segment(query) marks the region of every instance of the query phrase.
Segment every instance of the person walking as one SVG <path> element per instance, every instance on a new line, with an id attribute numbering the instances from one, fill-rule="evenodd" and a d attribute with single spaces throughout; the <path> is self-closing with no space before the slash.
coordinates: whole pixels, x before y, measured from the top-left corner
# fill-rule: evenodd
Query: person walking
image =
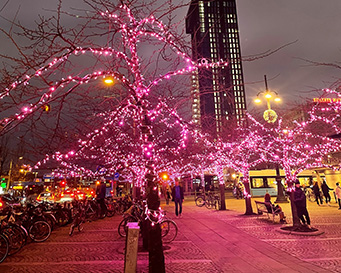
<path id="1" fill-rule="evenodd" d="M 294 199 L 294 203 L 296 207 L 297 210 L 297 214 L 303 225 L 307 225 L 310 229 L 310 219 L 309 214 L 306 207 L 306 197 L 303 191 L 300 186 L 300 182 L 297 180 L 296 179 L 295 184 Z"/>
<path id="2" fill-rule="evenodd" d="M 106 192 L 106 187 L 105 180 L 106 179 L 102 178 L 100 184 L 97 186 L 96 191 L 96 198 L 98 202 L 100 205 L 100 211 L 99 215 L 100 219 L 102 217 L 104 218 L 106 214 L 106 206 L 105 202 Z"/>
<path id="3" fill-rule="evenodd" d="M 171 193 L 171 190 L 169 184 L 167 184 L 164 191 L 165 201 L 166 199 L 166 205 L 169 205 L 169 201 L 171 196 L 170 197 Z"/>
<path id="4" fill-rule="evenodd" d="M 326 181 L 323 181 L 321 188 L 324 196 L 326 200 L 326 203 L 330 206 L 331 197 L 329 193 L 329 191 L 334 190 L 330 188 L 329 187 L 326 183 Z"/>
<path id="5" fill-rule="evenodd" d="M 341 186 L 340 188 L 339 183 L 336 183 L 336 186 L 335 193 L 337 200 L 338 198 L 339 210 L 341 210 Z"/>
<path id="6" fill-rule="evenodd" d="M 175 211 L 176 217 L 181 217 L 182 215 L 182 203 L 184 199 L 184 195 L 183 188 L 179 185 L 179 181 L 177 179 L 175 182 L 175 185 L 172 190 L 172 198 L 175 203 Z"/>
<path id="7" fill-rule="evenodd" d="M 320 189 L 317 182 L 315 182 L 315 183 L 312 189 L 313 189 L 314 194 L 316 199 L 316 201 L 319 206 L 323 204 L 322 198 L 320 194 Z M 320 199 L 320 203 L 319 202 Z"/>

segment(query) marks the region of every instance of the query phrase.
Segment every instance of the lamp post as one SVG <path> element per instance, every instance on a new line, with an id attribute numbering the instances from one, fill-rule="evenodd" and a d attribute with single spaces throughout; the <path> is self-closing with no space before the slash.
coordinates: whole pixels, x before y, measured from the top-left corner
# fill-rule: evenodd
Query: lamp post
<path id="1" fill-rule="evenodd" d="M 11 159 L 9 168 L 8 179 L 6 190 L 8 191 L 10 189 L 11 183 L 12 173 L 13 163 L 13 159 Z M 17 159 L 21 160 L 23 159 L 23 158 L 22 156 Z"/>
<path id="2" fill-rule="evenodd" d="M 263 101 L 259 98 L 262 93 L 267 103 L 267 110 L 264 111 L 263 116 L 264 120 L 268 122 L 268 123 L 272 123 L 276 122 L 277 118 L 278 117 L 276 112 L 272 109 L 271 108 L 271 101 L 277 102 L 277 103 L 281 101 L 280 97 L 279 97 L 277 92 L 268 89 L 268 87 L 266 75 L 264 75 L 265 87 L 265 91 L 262 91 L 257 94 L 257 98 L 255 99 L 255 103 L 260 103 Z M 279 167 L 279 163 L 276 163 L 276 174 L 277 194 L 277 198 L 275 202 L 278 203 L 286 203 L 288 202 L 285 196 L 284 196 Z"/>
<path id="3" fill-rule="evenodd" d="M 260 99 L 260 95 L 264 95 L 264 97 L 267 103 L 267 110 L 264 111 L 263 116 L 264 120 L 268 122 L 269 123 L 274 123 L 277 119 L 277 113 L 272 109 L 271 108 L 271 101 L 277 102 L 277 103 L 281 101 L 281 100 L 279 97 L 277 92 L 269 90 L 268 88 L 266 75 L 264 75 L 265 84 L 266 90 L 264 91 L 262 91 L 257 94 L 257 98 L 253 101 L 255 101 L 255 103 L 260 103 L 263 101 Z"/>

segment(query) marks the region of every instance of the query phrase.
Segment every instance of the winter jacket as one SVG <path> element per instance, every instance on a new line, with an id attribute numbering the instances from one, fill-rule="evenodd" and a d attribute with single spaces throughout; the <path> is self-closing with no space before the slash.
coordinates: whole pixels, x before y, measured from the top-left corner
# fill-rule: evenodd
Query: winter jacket
<path id="1" fill-rule="evenodd" d="M 312 188 L 315 195 L 315 196 L 319 196 L 320 194 L 320 190 L 318 184 L 317 183 L 312 187 L 314 188 Z"/>
<path id="2" fill-rule="evenodd" d="M 98 200 L 99 199 L 104 199 L 106 195 L 106 185 L 105 183 L 101 183 L 101 184 L 97 186 L 96 192 Z"/>
<path id="3" fill-rule="evenodd" d="M 183 187 L 179 186 L 180 188 L 180 195 L 182 201 L 184 198 L 184 194 Z M 174 186 L 172 190 L 172 200 L 175 200 L 175 187 L 177 186 Z"/>
<path id="4" fill-rule="evenodd" d="M 337 186 L 335 190 L 336 197 L 339 199 L 341 199 L 341 187 L 339 186 Z"/>
<path id="5" fill-rule="evenodd" d="M 322 191 L 324 195 L 327 195 L 330 190 L 332 190 L 331 187 L 330 189 L 326 183 L 323 183 L 321 187 Z"/>
<path id="6" fill-rule="evenodd" d="M 306 198 L 305 194 L 302 190 L 301 188 L 296 188 L 294 194 L 294 202 L 297 208 L 305 208 L 306 206 Z"/>

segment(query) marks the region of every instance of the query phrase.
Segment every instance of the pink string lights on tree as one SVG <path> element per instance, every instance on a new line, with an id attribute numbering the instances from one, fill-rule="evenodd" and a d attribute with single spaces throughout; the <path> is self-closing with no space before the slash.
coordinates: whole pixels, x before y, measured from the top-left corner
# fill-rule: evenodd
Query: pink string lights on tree
<path id="1" fill-rule="evenodd" d="M 228 61 L 220 61 L 215 63 L 205 62 L 193 62 L 188 55 L 182 51 L 180 46 L 176 44 L 176 39 L 164 24 L 151 15 L 146 18 L 139 20 L 134 17 L 130 9 L 123 4 L 115 13 L 106 11 L 99 14 L 104 18 L 109 19 L 112 28 L 120 33 L 122 41 L 122 49 L 116 49 L 109 47 L 77 46 L 58 57 L 52 57 L 52 61 L 38 69 L 30 75 L 24 75 L 21 79 L 14 82 L 0 95 L 2 99 L 24 86 L 31 85 L 40 80 L 45 81 L 52 71 L 58 71 L 65 62 L 73 62 L 73 58 L 79 58 L 86 55 L 93 55 L 99 60 L 115 59 L 119 65 L 110 70 L 100 68 L 84 75 L 74 75 L 70 74 L 62 77 L 58 80 L 54 79 L 47 87 L 40 87 L 37 99 L 31 98 L 31 104 L 24 106 L 20 112 L 5 118 L 0 121 L 2 125 L 1 133 L 7 132 L 31 115 L 40 110 L 41 106 L 53 102 L 64 89 L 71 93 L 82 85 L 93 83 L 102 78 L 110 76 L 119 82 L 128 89 L 128 96 L 119 106 L 117 111 L 103 114 L 104 125 L 88 134 L 86 138 L 79 139 L 78 146 L 74 155 L 70 156 L 68 152 L 62 155 L 57 153 L 47 157 L 35 165 L 39 167 L 52 159 L 62 162 L 65 168 L 73 169 L 73 173 L 80 171 L 85 172 L 84 167 L 80 167 L 76 164 L 66 163 L 80 157 L 87 159 L 97 159 L 101 156 L 108 155 L 108 150 L 102 149 L 97 149 L 98 155 L 85 155 L 85 150 L 95 151 L 93 145 L 97 137 L 103 135 L 117 122 L 120 126 L 124 127 L 126 119 L 134 120 L 136 125 L 135 130 L 139 128 L 142 120 L 142 110 L 141 105 L 152 108 L 147 110 L 147 114 L 153 122 L 160 114 L 160 110 L 167 108 L 170 114 L 161 121 L 168 126 L 178 125 L 181 129 L 181 139 L 177 148 L 172 148 L 178 150 L 185 147 L 188 133 L 188 129 L 181 117 L 167 105 L 165 101 L 161 101 L 155 106 L 147 102 L 147 97 L 152 89 L 162 81 L 178 75 L 187 74 L 200 67 L 228 66 Z M 183 62 L 184 67 L 163 73 L 152 79 L 144 75 L 141 63 L 143 59 L 139 54 L 137 45 L 145 38 L 152 38 L 168 46 Z M 119 72 L 119 67 L 123 65 L 129 70 L 126 75 Z M 124 162 L 120 165 L 131 166 L 130 162 Z M 144 140 L 140 139 L 139 144 L 142 148 Z M 106 159 L 107 163 L 113 164 L 112 159 Z M 171 121 L 169 117 L 174 117 L 176 121 Z M 114 157 L 119 153 L 112 151 Z M 91 169 L 86 171 L 91 175 Z M 105 115 L 111 117 L 106 120 Z M 159 149 L 164 149 L 160 145 Z"/>

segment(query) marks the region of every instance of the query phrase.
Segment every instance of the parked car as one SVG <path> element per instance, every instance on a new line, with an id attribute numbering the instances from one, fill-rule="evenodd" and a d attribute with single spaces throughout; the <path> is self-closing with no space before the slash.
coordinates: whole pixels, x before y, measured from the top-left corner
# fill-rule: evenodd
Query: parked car
<path id="1" fill-rule="evenodd" d="M 41 192 L 36 199 L 39 202 L 47 201 L 50 202 L 54 202 L 55 200 L 55 195 L 51 192 Z"/>
<path id="2" fill-rule="evenodd" d="M 56 195 L 56 202 L 67 202 L 75 200 L 75 195 L 72 189 L 67 189 L 63 191 L 62 191 L 57 194 Z"/>

